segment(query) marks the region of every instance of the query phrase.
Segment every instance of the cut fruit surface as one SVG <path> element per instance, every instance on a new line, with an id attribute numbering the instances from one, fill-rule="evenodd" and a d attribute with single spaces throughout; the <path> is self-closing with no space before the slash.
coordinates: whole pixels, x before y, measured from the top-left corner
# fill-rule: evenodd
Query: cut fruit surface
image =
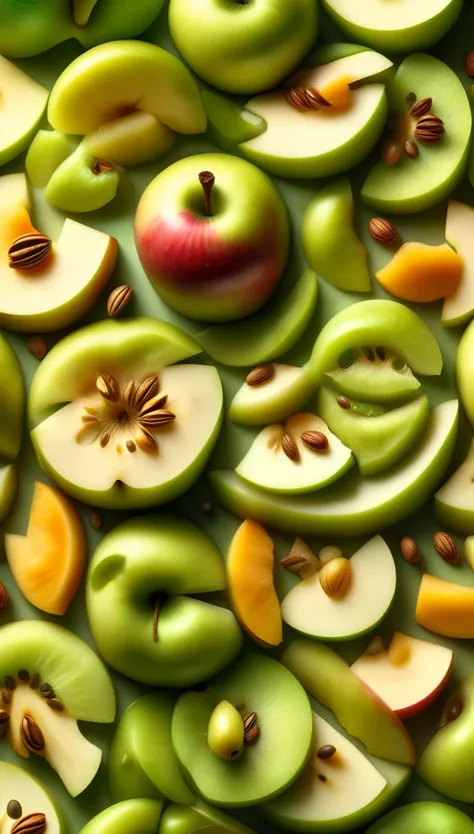
<path id="1" fill-rule="evenodd" d="M 376 273 L 376 277 L 380 284 L 389 292 L 397 297 L 408 301 L 426 303 L 445 298 L 449 299 L 455 295 L 462 281 L 465 267 L 464 259 L 448 245 L 432 246 L 423 243 L 413 242 L 403 243 L 390 262 L 384 268 Z"/>
<path id="2" fill-rule="evenodd" d="M 447 240 L 464 262 L 464 270 L 462 279 L 456 292 L 449 298 L 445 300 L 442 313 L 442 321 L 445 326 L 456 326 L 464 323 L 470 319 L 474 313 L 474 244 L 472 238 L 472 225 L 474 221 L 474 211 L 472 207 L 458 201 L 450 200 L 448 204 L 445 235 Z"/>
<path id="3" fill-rule="evenodd" d="M 314 495 L 304 496 L 279 496 L 254 487 L 233 472 L 219 471 L 211 473 L 212 486 L 217 496 L 226 508 L 240 518 L 252 517 L 261 523 L 282 531 L 291 532 L 298 528 L 300 535 L 358 536 L 371 534 L 402 519 L 411 514 L 428 499 L 445 472 L 452 454 L 456 437 L 458 417 L 458 401 L 454 400 L 440 405 L 433 409 L 421 441 L 405 460 L 387 472 L 369 479 L 362 479 L 354 474 L 349 474 L 344 481 Z"/>
<path id="4" fill-rule="evenodd" d="M 350 448 L 356 460 L 362 475 L 372 476 L 388 470 L 406 456 L 409 451 L 420 439 L 421 435 L 427 424 L 430 412 L 428 399 L 424 395 L 407 404 L 386 412 L 384 407 L 351 401 L 349 409 L 342 409 L 338 403 L 337 395 L 325 388 L 321 388 L 318 393 L 318 411 L 341 442 Z"/>
<path id="5" fill-rule="evenodd" d="M 352 671 L 386 702 L 395 713 L 404 718 L 417 714 L 428 706 L 439 694 L 447 682 L 451 672 L 453 657 L 452 650 L 440 645 L 421 640 L 396 632 L 387 650 L 375 653 L 370 650 L 363 653 L 351 666 Z"/>
<path id="6" fill-rule="evenodd" d="M 190 786 L 207 801 L 219 806 L 243 806 L 257 804 L 282 792 L 294 782 L 306 763 L 310 752 L 313 730 L 311 708 L 305 692 L 294 676 L 278 662 L 262 655 L 250 655 L 241 660 L 212 680 L 206 692 L 187 692 L 180 697 L 173 715 L 172 732 L 173 744 Z M 247 745 L 241 757 L 232 761 L 225 761 L 212 753 L 207 740 L 207 729 L 213 709 L 223 698 L 236 705 L 243 704 L 247 714 L 256 713 L 261 736 L 255 744 Z"/>
<path id="7" fill-rule="evenodd" d="M 157 834 L 159 827 L 163 806 L 161 801 L 145 798 L 141 798 L 120 802 L 107 808 L 91 819 L 81 831 L 80 834 L 133 834 Z"/>
<path id="8" fill-rule="evenodd" d="M 316 385 L 309 372 L 308 366 L 298 367 L 273 362 L 273 375 L 266 383 L 256 386 L 252 386 L 245 382 L 234 396 L 229 409 L 229 418 L 236 422 L 244 424 L 262 426 L 285 419 L 304 405 L 316 389 Z"/>
<path id="9" fill-rule="evenodd" d="M 274 586 L 274 564 L 273 541 L 262 526 L 249 519 L 241 524 L 234 536 L 230 545 L 227 558 L 227 568 L 228 586 L 233 608 L 243 628 L 254 638 L 270 646 L 278 646 L 282 641 L 282 620 L 279 601 Z"/>
<path id="10" fill-rule="evenodd" d="M 470 639 L 474 638 L 474 588 L 460 585 L 425 573 L 422 578 L 416 606 L 416 622 L 421 626 L 437 634 L 448 637 Z"/>
<path id="11" fill-rule="evenodd" d="M 324 640 L 343 640 L 352 639 L 373 629 L 385 616 L 393 600 L 396 587 L 396 574 L 394 561 L 389 548 L 380 536 L 375 536 L 358 550 L 350 559 L 351 576 L 347 592 L 340 598 L 332 598 L 324 592 L 318 572 L 298 583 L 287 595 L 282 603 L 281 609 L 283 620 L 290 626 L 304 634 Z"/>
<path id="12" fill-rule="evenodd" d="M 60 834 L 62 829 L 61 821 L 57 811 L 44 787 L 28 773 L 22 769 L 5 762 L 0 762 L 0 834 L 10 834 L 12 828 L 15 824 L 15 820 L 8 816 L 5 812 L 9 803 L 13 801 L 20 804 L 20 821 L 26 820 L 30 814 L 44 814 L 48 834 Z"/>
<path id="13" fill-rule="evenodd" d="M 435 495 L 435 509 L 437 517 L 451 528 L 463 533 L 470 534 L 474 533 L 474 440 L 472 440 L 468 453 L 465 460 L 451 477 L 438 491 Z"/>
<path id="14" fill-rule="evenodd" d="M 52 175 L 46 187 L 45 196 L 49 203 L 65 212 L 89 212 L 94 211 L 108 204 L 116 195 L 119 184 L 119 175 L 117 170 L 107 162 L 104 168 L 99 161 L 99 170 L 96 172 L 96 160 L 81 143 L 57 168 Z"/>
<path id="15" fill-rule="evenodd" d="M 301 413 L 292 416 L 284 425 L 278 424 L 270 425 L 261 432 L 254 441 L 250 449 L 236 468 L 237 474 L 253 485 L 272 492 L 291 494 L 311 492 L 322 488 L 340 478 L 350 469 L 354 462 L 350 450 L 329 430 L 327 424 L 315 414 Z M 327 447 L 318 450 L 304 442 L 303 437 L 308 432 L 319 433 L 327 443 Z M 288 438 L 292 441 L 291 449 L 287 448 Z"/>
<path id="16" fill-rule="evenodd" d="M 130 114 L 104 124 L 85 137 L 83 145 L 86 152 L 97 158 L 106 160 L 116 165 L 131 166 L 154 160 L 168 152 L 174 144 L 174 134 L 168 127 L 160 122 L 154 115 L 141 111 L 135 111 Z"/>
<path id="17" fill-rule="evenodd" d="M 19 154 L 27 147 L 30 140 L 43 116 L 47 104 L 49 92 L 16 66 L 0 55 L 0 87 L 1 91 L 0 110 L 0 165 L 4 165 Z"/>
<path id="18" fill-rule="evenodd" d="M 339 358 L 338 367 L 325 373 L 325 378 L 329 379 L 338 392 L 350 398 L 367 402 L 380 403 L 392 403 L 413 397 L 421 384 L 404 360 L 379 348 L 374 350 L 370 348 L 365 350 L 352 351 L 346 363 Z"/>
<path id="19" fill-rule="evenodd" d="M 25 597 L 39 609 L 55 615 L 64 614 L 75 595 L 84 573 L 86 558 L 86 540 L 83 526 L 75 508 L 62 493 L 45 484 L 36 482 L 35 489 L 26 536 L 5 534 L 5 547 L 8 563 L 16 583 Z"/>

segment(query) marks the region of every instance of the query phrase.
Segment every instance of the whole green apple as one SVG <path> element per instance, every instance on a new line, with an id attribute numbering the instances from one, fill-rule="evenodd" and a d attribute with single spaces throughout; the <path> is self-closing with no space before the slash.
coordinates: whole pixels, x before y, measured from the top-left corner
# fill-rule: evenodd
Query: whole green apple
<path id="1" fill-rule="evenodd" d="M 107 808 L 89 821 L 79 834 L 131 834 L 137 832 L 141 834 L 157 834 L 163 805 L 160 800 L 146 799 L 134 799 L 118 803 Z"/>
<path id="2" fill-rule="evenodd" d="M 269 89 L 275 86 L 296 69 L 315 42 L 318 28 L 318 9 L 316 0 L 294 0 L 290 3 L 276 3 L 272 0 L 233 0 L 224 3 L 219 0 L 193 0 L 192 5 L 185 0 L 171 0 L 169 8 L 169 26 L 175 44 L 189 66 L 200 76 L 215 87 L 234 93 L 250 94 Z"/>
<path id="3" fill-rule="evenodd" d="M 166 502 L 186 491 L 198 477 L 206 462 L 220 430 L 223 399 L 221 382 L 216 368 L 206 365 L 174 364 L 201 352 L 196 342 L 173 325 L 148 318 L 123 321 L 110 320 L 90 325 L 68 336 L 53 348 L 38 368 L 30 390 L 29 414 L 32 440 L 41 465 L 62 489 L 78 499 L 97 506 L 128 508 L 148 506 Z"/>
<path id="4" fill-rule="evenodd" d="M 149 517 L 135 519 L 118 526 L 105 537 L 97 549 L 91 562 L 87 582 L 87 606 L 90 628 L 99 651 L 112 668 L 140 682 L 167 687 L 187 687 L 204 680 L 230 663 L 241 650 L 242 634 L 232 612 L 200 597 L 208 593 L 226 590 L 225 568 L 221 555 L 211 540 L 197 527 L 180 519 L 168 517 Z"/>
<path id="5" fill-rule="evenodd" d="M 366 834 L 416 834 L 451 834 L 474 834 L 474 824 L 470 818 L 454 807 L 436 802 L 416 802 L 398 808 L 390 812 L 379 820 L 368 830 Z"/>
<path id="6" fill-rule="evenodd" d="M 135 239 L 142 266 L 163 300 L 173 308 L 190 317 L 211 321 L 225 321 L 242 318 L 259 309 L 273 293 L 282 275 L 288 254 L 289 238 L 288 216 L 283 201 L 270 179 L 257 168 L 244 160 L 224 154 L 203 154 L 180 160 L 163 171 L 146 189 L 138 206 L 135 222 Z"/>

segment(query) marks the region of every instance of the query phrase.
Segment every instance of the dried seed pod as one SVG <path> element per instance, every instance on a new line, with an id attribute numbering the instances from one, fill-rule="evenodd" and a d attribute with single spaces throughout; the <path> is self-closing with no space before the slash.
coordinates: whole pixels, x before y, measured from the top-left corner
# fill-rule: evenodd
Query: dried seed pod
<path id="1" fill-rule="evenodd" d="M 456 544 L 450 535 L 443 532 L 436 532 L 433 537 L 433 545 L 435 549 L 444 561 L 451 565 L 457 565 L 460 561 L 460 554 Z"/>
<path id="2" fill-rule="evenodd" d="M 25 715 L 21 721 L 20 728 L 21 737 L 26 747 L 33 752 L 39 753 L 43 751 L 45 747 L 45 740 L 41 729 L 31 717 L 32 716 Z"/>
<path id="3" fill-rule="evenodd" d="M 382 245 L 387 246 L 391 245 L 397 240 L 398 236 L 397 232 L 393 224 L 383 218 L 375 217 L 369 221 L 368 228 L 370 234 L 374 240 Z"/>
<path id="4" fill-rule="evenodd" d="M 428 97 L 422 99 L 415 102 L 411 108 L 410 113 L 414 118 L 419 119 L 424 115 L 428 113 L 431 109 L 432 103 L 432 97 Z"/>
<path id="5" fill-rule="evenodd" d="M 9 595 L 7 590 L 5 586 L 1 581 L 0 584 L 0 610 L 6 608 L 8 604 L 9 600 Z"/>
<path id="6" fill-rule="evenodd" d="M 139 421 L 141 425 L 147 427 L 158 428 L 169 424 L 176 419 L 176 415 L 171 411 L 164 409 L 155 409 L 139 415 Z"/>
<path id="7" fill-rule="evenodd" d="M 8 250 L 9 266 L 14 269 L 27 270 L 39 266 L 46 258 L 52 250 L 52 242 L 50 238 L 43 234 L 38 232 L 25 234 L 16 239 Z"/>
<path id="8" fill-rule="evenodd" d="M 47 825 L 46 816 L 42 813 L 31 813 L 26 816 L 18 820 L 12 827 L 11 834 L 44 834 Z"/>
<path id="9" fill-rule="evenodd" d="M 157 376 L 148 376 L 138 387 L 134 399 L 134 403 L 137 407 L 141 408 L 158 394 L 159 388 L 159 380 Z"/>
<path id="10" fill-rule="evenodd" d="M 400 546 L 401 552 L 405 560 L 410 563 L 415 564 L 420 562 L 421 558 L 421 554 L 418 547 L 416 543 L 412 538 L 408 537 L 404 537 L 401 539 Z"/>
<path id="11" fill-rule="evenodd" d="M 312 451 L 319 452 L 326 451 L 330 445 L 326 435 L 319 431 L 306 431 L 302 433 L 301 438 L 305 446 Z"/>
<path id="12" fill-rule="evenodd" d="M 121 285 L 113 290 L 110 294 L 107 301 L 107 312 L 110 317 L 115 317 L 121 314 L 125 309 L 129 303 L 133 295 L 133 291 L 131 287 L 127 285 Z"/>
<path id="13" fill-rule="evenodd" d="M 154 435 L 150 432 L 144 427 L 140 427 L 137 432 L 135 436 L 135 440 L 138 447 L 143 451 L 151 453 L 156 453 L 158 450 L 158 445 Z"/>
<path id="14" fill-rule="evenodd" d="M 251 371 L 249 373 L 246 378 L 246 382 L 249 386 L 256 387 L 265 383 L 272 379 L 274 375 L 274 367 L 272 363 L 268 363 L 256 367 Z"/>
<path id="15" fill-rule="evenodd" d="M 135 405 L 136 389 L 135 382 L 132 380 L 125 385 L 123 392 L 122 398 L 123 402 L 126 407 L 131 407 Z"/>
<path id="16" fill-rule="evenodd" d="M 284 433 L 281 438 L 281 447 L 284 454 L 292 461 L 297 463 L 300 459 L 300 454 L 296 443 L 290 434 Z"/>

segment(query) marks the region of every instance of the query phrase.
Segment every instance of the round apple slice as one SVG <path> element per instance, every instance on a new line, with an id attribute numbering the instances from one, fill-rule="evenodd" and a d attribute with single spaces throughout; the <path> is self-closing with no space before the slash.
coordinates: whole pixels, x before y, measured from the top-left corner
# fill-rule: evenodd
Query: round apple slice
<path id="1" fill-rule="evenodd" d="M 311 492 L 319 489 L 339 479 L 353 466 L 354 462 L 350 449 L 343 445 L 334 434 L 330 432 L 326 423 L 317 416 L 310 413 L 294 414 L 285 425 L 277 424 L 269 426 L 258 435 L 247 454 L 236 468 L 236 473 L 247 481 L 268 491 L 291 494 Z"/>
<path id="2" fill-rule="evenodd" d="M 415 395 L 421 384 L 403 359 L 383 349 L 362 348 L 357 350 L 350 350 L 347 355 L 338 358 L 338 367 L 325 373 L 325 378 L 330 380 L 338 392 L 350 398 L 367 402 L 382 403 L 391 403 L 410 398 Z"/>
<path id="3" fill-rule="evenodd" d="M 375 536 L 351 557 L 350 562 L 351 569 L 349 587 L 342 598 L 333 598 L 326 593 L 318 573 L 299 582 L 287 595 L 282 603 L 282 617 L 285 622 L 301 633 L 327 641 L 353 639 L 371 630 L 384 618 L 392 603 L 396 588 L 396 572 L 393 557 L 388 546 L 380 536 Z"/>
<path id="4" fill-rule="evenodd" d="M 35 830 L 27 826 L 29 822 L 31 826 L 31 815 L 38 815 L 45 826 L 42 830 L 52 834 L 60 834 L 62 827 L 59 815 L 44 787 L 26 771 L 5 762 L 0 762 L 0 834 L 10 834 L 14 826 L 24 825 L 18 831 L 27 833 Z"/>

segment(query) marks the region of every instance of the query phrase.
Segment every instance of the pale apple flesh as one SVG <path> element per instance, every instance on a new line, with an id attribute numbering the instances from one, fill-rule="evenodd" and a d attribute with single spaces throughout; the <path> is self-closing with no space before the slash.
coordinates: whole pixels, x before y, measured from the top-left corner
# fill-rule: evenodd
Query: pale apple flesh
<path id="1" fill-rule="evenodd" d="M 273 363 L 273 377 L 264 384 L 257 386 L 250 386 L 245 381 L 233 398 L 229 410 L 229 418 L 238 423 L 261 426 L 285 419 L 298 410 L 308 401 L 316 386 L 307 368 L 277 363 Z"/>
<path id="2" fill-rule="evenodd" d="M 86 136 L 83 142 L 83 146 L 87 152 L 95 157 L 109 162 L 116 165 L 131 166 L 154 160 L 168 152 L 174 144 L 174 133 L 153 115 L 146 112 L 137 110 L 113 121 L 105 123 Z"/>
<path id="3" fill-rule="evenodd" d="M 437 517 L 451 528 L 460 532 L 470 534 L 474 532 L 474 488 L 473 484 L 474 478 L 474 440 L 472 440 L 465 460 L 451 477 L 438 491 L 435 495 L 435 508 Z"/>
<path id="4" fill-rule="evenodd" d="M 45 815 L 48 834 L 61 834 L 61 823 L 55 808 L 45 789 L 28 773 L 20 768 L 5 762 L 0 762 L 0 834 L 9 834 L 16 821 L 6 815 L 6 809 L 10 801 L 15 800 L 21 805 L 21 820 L 27 819 L 30 814 L 40 813 Z"/>
<path id="5" fill-rule="evenodd" d="M 474 315 L 474 254 L 472 234 L 472 227 L 474 220 L 474 210 L 470 206 L 451 199 L 448 204 L 445 235 L 448 242 L 463 259 L 464 263 L 464 270 L 462 280 L 455 294 L 445 300 L 442 313 L 442 321 L 445 326 L 454 326 L 465 323 Z"/>
<path id="6" fill-rule="evenodd" d="M 47 105 L 49 92 L 12 63 L 0 55 L 0 165 L 5 164 L 24 150 L 42 117 Z"/>

